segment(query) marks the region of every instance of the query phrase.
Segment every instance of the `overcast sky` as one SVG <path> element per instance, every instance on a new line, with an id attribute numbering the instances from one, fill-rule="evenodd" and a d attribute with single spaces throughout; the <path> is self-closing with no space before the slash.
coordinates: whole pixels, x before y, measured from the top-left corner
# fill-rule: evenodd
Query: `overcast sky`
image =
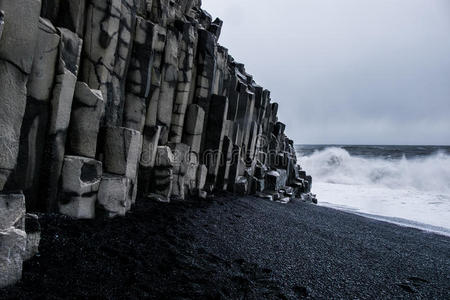
<path id="1" fill-rule="evenodd" d="M 395 144 L 450 144 L 450 0 L 217 0 L 203 0 L 203 7 L 215 17 L 220 17 L 224 22 L 220 43 L 229 49 L 232 56 L 246 65 L 247 72 L 253 74 L 256 82 L 271 91 L 272 99 L 280 103 L 279 119 L 288 125 L 287 134 L 298 143 Z"/>

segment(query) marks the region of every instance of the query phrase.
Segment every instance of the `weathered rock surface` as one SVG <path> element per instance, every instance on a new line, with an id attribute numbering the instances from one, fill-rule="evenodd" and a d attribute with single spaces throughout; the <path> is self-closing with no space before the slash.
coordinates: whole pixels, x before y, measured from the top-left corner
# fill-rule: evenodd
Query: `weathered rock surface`
<path id="1" fill-rule="evenodd" d="M 19 150 L 20 136 L 20 132 L 25 111 L 26 103 L 26 88 L 27 76 L 22 73 L 15 65 L 0 59 L 0 131 L 0 190 L 2 190 L 12 172 L 13 172 L 16 166 Z M 3 37 L 1 43 L 3 45 Z"/>
<path id="2" fill-rule="evenodd" d="M 0 46 L 0 59 L 7 61 L 20 69 L 21 72 L 28 74 L 31 72 L 34 56 L 35 48 L 38 37 L 38 29 L 39 15 L 41 8 L 41 0 L 0 0 L 0 8 L 4 13 L 4 26 Z"/>
<path id="3" fill-rule="evenodd" d="M 142 136 L 138 131 L 122 127 L 106 127 L 104 130 L 105 135 L 104 156 L 104 163 L 103 165 L 105 172 L 121 175 L 131 179 L 136 178 L 137 174 L 138 161 L 141 154 L 142 140 Z"/>
<path id="4" fill-rule="evenodd" d="M 26 246 L 27 237 L 25 231 L 25 199 L 23 194 L 0 194 L 0 288 L 13 284 L 20 280 L 22 275 L 22 263 L 24 259 Z"/>
<path id="5" fill-rule="evenodd" d="M 202 137 L 204 126 L 205 113 L 203 109 L 198 105 L 192 104 L 187 107 L 186 117 L 185 115 L 184 135 L 181 141 L 191 147 L 191 151 L 195 153 L 200 154 Z"/>
<path id="6" fill-rule="evenodd" d="M 17 282 L 21 279 L 22 275 L 22 270 L 23 256 L 25 252 L 26 246 L 26 233 L 22 230 L 11 227 L 5 230 L 0 231 L 0 288 L 13 284 Z"/>
<path id="7" fill-rule="evenodd" d="M 143 137 L 143 145 L 141 158 L 140 162 L 142 166 L 151 168 L 154 167 L 157 153 L 158 143 L 162 127 L 160 126 L 156 126 L 151 129 L 146 130 Z"/>
<path id="8" fill-rule="evenodd" d="M 168 146 L 159 146 L 157 149 L 155 161 L 155 166 L 161 168 L 173 168 L 175 159 L 173 154 L 171 150 Z"/>
<path id="9" fill-rule="evenodd" d="M 217 176 L 222 158 L 222 148 L 223 140 L 226 130 L 226 119 L 228 108 L 228 100 L 226 97 L 222 96 L 213 95 L 210 100 L 209 107 L 210 108 L 207 125 L 208 131 L 205 136 L 204 145 L 204 162 L 208 168 L 208 177 L 207 182 L 210 186 L 211 191 L 216 183 Z"/>
<path id="10" fill-rule="evenodd" d="M 131 207 L 133 200 L 133 187 L 131 179 L 126 177 L 112 174 L 104 174 L 101 181 L 99 188 L 98 195 L 98 205 L 100 208 L 102 213 L 106 214 L 109 217 L 124 216 Z"/>
<path id="11" fill-rule="evenodd" d="M 155 31 L 155 24 L 140 17 L 137 17 L 135 36 L 128 73 L 126 88 L 126 97 L 124 111 L 124 126 L 142 132 L 144 129 L 151 88 L 153 63 L 154 59 L 153 46 Z"/>
<path id="12" fill-rule="evenodd" d="M 164 52 L 165 53 L 164 57 L 161 78 L 162 76 L 161 88 L 158 102 L 157 123 L 162 126 L 162 132 L 160 138 L 160 144 L 167 144 L 169 137 L 169 133 L 172 120 L 172 115 L 175 93 L 178 77 L 178 59 L 179 39 L 178 32 L 174 29 L 168 29 L 166 39 L 166 44 Z"/>
<path id="13" fill-rule="evenodd" d="M 75 218 L 88 219 L 95 217 L 95 204 L 97 200 L 97 193 L 100 185 L 102 173 L 102 163 L 90 158 L 75 156 L 65 156 L 61 177 L 61 197 L 59 205 L 59 210 L 61 213 Z"/>
<path id="14" fill-rule="evenodd" d="M 197 31 L 194 25 L 190 23 L 179 22 L 175 25 L 177 26 L 181 36 L 179 41 L 178 64 L 178 69 L 179 69 L 172 118 L 169 138 L 171 142 L 178 143 L 182 141 L 186 110 L 190 97 L 190 91 L 193 80 L 193 72 L 198 36 Z"/>
<path id="15" fill-rule="evenodd" d="M 219 42 L 223 22 L 201 9 L 201 0 L 0 0 L 0 191 L 8 195 L 20 190 L 25 194 L 27 211 L 59 212 L 77 218 L 93 218 L 97 215 L 124 216 L 135 202 L 139 191 L 141 198 L 169 203 L 171 198 L 185 199 L 186 195 L 207 199 L 207 195 L 216 191 L 229 191 L 243 195 L 252 194 L 276 201 L 289 202 L 293 197 L 314 200 L 311 191 L 312 179 L 298 166 L 293 141 L 286 136 L 286 126 L 278 118 L 278 103 L 272 102 L 270 92 L 257 84 L 242 63 L 237 62 Z M 0 285 L 14 282 L 20 277 L 21 251 L 28 257 L 35 253 L 39 243 L 38 233 L 30 232 L 23 248 L 25 206 L 4 206 L 0 205 L 0 230 L 7 246 L 0 245 L 0 253 L 13 248 L 13 261 L 5 266 Z"/>
<path id="16" fill-rule="evenodd" d="M 60 37 L 59 52 L 59 58 L 52 96 L 50 100 L 50 112 L 47 136 L 45 157 L 42 167 L 42 177 L 40 190 L 42 195 L 38 207 L 44 208 L 48 211 L 54 211 L 57 207 L 57 202 L 58 186 L 65 153 L 67 133 L 69 125 L 79 66 L 82 44 L 82 40 L 72 32 L 64 28 L 59 28 Z"/>
<path id="17" fill-rule="evenodd" d="M 114 110 L 115 105 L 115 101 L 120 101 L 120 99 L 111 99 L 113 92 L 113 85 L 112 80 L 115 67 L 116 57 L 116 52 L 118 45 L 122 5 L 121 0 L 103 1 L 105 0 L 94 0 L 89 2 L 86 8 L 86 27 L 84 37 L 84 55 L 82 65 L 82 71 L 81 81 L 86 82 L 90 88 L 101 91 L 104 100 L 109 113 L 108 118 L 105 123 L 112 126 L 117 126 L 116 122 L 117 114 Z"/>
<path id="18" fill-rule="evenodd" d="M 25 220 L 26 243 L 25 252 L 23 256 L 24 261 L 28 260 L 35 256 L 39 251 L 39 246 L 41 238 L 41 229 L 37 214 L 27 214 Z"/>
<path id="19" fill-rule="evenodd" d="M 60 41 L 59 35 L 56 29 L 48 20 L 39 17 L 38 30 L 37 34 L 38 36 L 34 55 L 35 59 L 33 61 L 29 81 L 27 86 L 28 96 L 40 101 L 48 101 L 51 93 L 56 69 L 56 65 L 58 54 L 58 48 Z"/>
<path id="20" fill-rule="evenodd" d="M 0 194 L 0 230 L 4 230 L 8 228 L 13 227 L 24 230 L 25 228 L 25 198 L 23 194 Z"/>
<path id="21" fill-rule="evenodd" d="M 97 90 L 93 90 L 85 83 L 81 82 L 77 82 L 76 85 L 70 121 L 69 136 L 69 150 L 71 154 L 95 158 L 97 150 L 97 139 L 100 127 L 101 118 L 103 117 L 105 104 L 101 92 Z"/>

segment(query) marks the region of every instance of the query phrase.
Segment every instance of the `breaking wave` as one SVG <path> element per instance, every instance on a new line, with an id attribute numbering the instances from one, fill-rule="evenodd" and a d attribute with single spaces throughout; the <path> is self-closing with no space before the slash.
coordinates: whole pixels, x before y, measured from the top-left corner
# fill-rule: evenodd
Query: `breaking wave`
<path id="1" fill-rule="evenodd" d="M 371 185 L 393 189 L 412 189 L 422 191 L 431 191 L 437 193 L 450 193 L 450 155 L 441 151 L 428 156 L 409 158 L 404 157 L 396 159 L 377 157 L 368 158 L 368 157 L 353 156 L 343 148 L 335 147 L 330 147 L 319 151 L 318 150 L 307 156 L 299 157 L 303 168 L 312 175 L 315 182 L 320 182 L 350 185 Z"/>

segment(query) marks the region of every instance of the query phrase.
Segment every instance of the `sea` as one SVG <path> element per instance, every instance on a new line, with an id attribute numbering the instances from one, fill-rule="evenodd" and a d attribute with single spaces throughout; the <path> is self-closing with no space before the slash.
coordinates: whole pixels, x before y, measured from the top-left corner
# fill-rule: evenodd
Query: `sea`
<path id="1" fill-rule="evenodd" d="M 317 195 L 319 205 L 329 207 L 396 224 L 450 236 L 450 146 L 392 146 L 374 145 L 370 146 L 358 145 L 296 145 L 296 151 L 300 164 L 305 171 L 313 177 L 313 187 L 312 192 Z"/>

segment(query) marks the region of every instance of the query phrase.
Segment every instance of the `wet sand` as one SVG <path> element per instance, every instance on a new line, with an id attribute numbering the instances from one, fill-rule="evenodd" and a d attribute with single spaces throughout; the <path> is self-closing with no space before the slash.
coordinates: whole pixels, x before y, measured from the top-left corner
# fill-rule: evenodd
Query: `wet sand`
<path id="1" fill-rule="evenodd" d="M 202 299 L 296 299 L 305 297 L 314 298 L 450 298 L 450 238 L 358 216 L 332 209 L 294 201 L 288 204 L 281 204 L 255 198 L 224 195 L 207 202 L 196 201 L 185 203 L 158 204 L 141 200 L 128 217 L 111 220 L 74 221 L 62 216 L 52 215 L 41 216 L 43 232 L 39 256 L 24 264 L 23 281 L 14 286 L 0 291 L 0 299 L 17 298 L 45 298 L 49 299 L 98 297 L 105 298 Z"/>

